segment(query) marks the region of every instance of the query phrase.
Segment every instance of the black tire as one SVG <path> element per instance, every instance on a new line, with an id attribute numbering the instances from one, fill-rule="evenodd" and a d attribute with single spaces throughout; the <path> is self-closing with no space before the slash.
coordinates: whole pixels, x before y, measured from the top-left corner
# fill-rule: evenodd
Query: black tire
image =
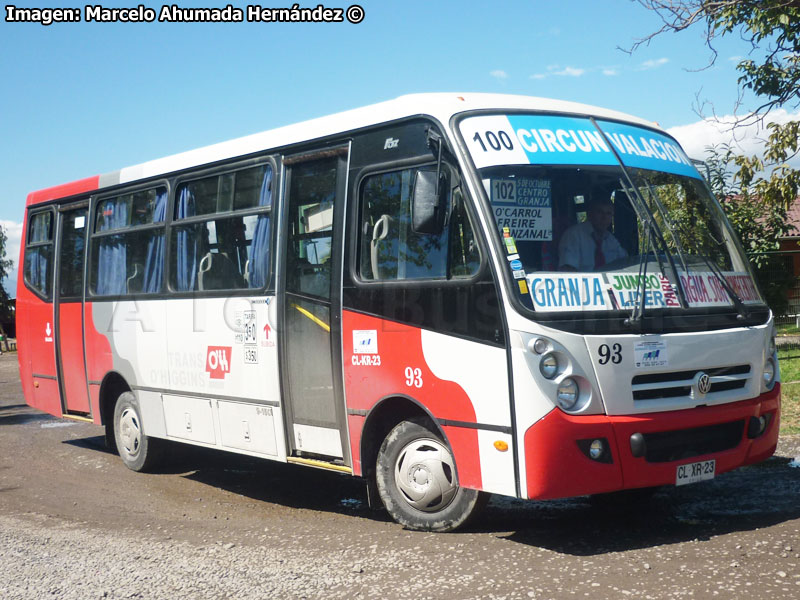
<path id="1" fill-rule="evenodd" d="M 376 483 L 381 500 L 392 518 L 409 529 L 439 532 L 452 531 L 464 525 L 485 506 L 489 496 L 479 491 L 458 486 L 454 462 L 450 449 L 437 433 L 423 421 L 402 421 L 392 429 L 385 439 L 379 451 L 376 466 Z"/>
<path id="2" fill-rule="evenodd" d="M 160 440 L 148 437 L 144 432 L 138 400 L 132 392 L 124 392 L 117 400 L 114 411 L 114 423 L 113 427 L 117 450 L 125 466 L 134 471 L 143 471 L 152 470 L 161 458 L 161 447 Z"/>

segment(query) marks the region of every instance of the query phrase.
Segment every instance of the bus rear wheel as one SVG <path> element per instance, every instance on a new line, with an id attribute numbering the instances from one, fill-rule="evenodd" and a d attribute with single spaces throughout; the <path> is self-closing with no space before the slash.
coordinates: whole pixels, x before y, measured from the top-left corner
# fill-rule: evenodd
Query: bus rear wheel
<path id="1" fill-rule="evenodd" d="M 382 502 L 393 519 L 409 529 L 440 532 L 452 531 L 465 524 L 479 512 L 486 502 L 487 496 L 476 490 L 460 487 L 457 482 L 455 464 L 452 453 L 441 437 L 422 421 L 402 421 L 392 429 L 385 439 L 379 451 L 376 466 L 376 482 Z"/>
<path id="2" fill-rule="evenodd" d="M 138 400 L 132 392 L 124 392 L 119 397 L 116 403 L 114 413 L 114 432 L 117 450 L 125 466 L 134 471 L 144 471 L 152 469 L 157 463 L 160 457 L 160 447 L 159 440 L 148 437 L 144 432 Z"/>

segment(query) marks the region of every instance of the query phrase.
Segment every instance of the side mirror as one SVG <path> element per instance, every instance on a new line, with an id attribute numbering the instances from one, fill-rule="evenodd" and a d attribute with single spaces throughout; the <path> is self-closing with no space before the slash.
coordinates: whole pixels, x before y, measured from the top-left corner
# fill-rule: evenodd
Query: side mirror
<path id="1" fill-rule="evenodd" d="M 447 206 L 447 200 L 449 185 L 448 178 L 443 174 L 437 178 L 437 172 L 430 170 L 418 170 L 415 175 L 412 197 L 412 228 L 415 233 L 430 234 L 438 234 L 443 230 Z"/>

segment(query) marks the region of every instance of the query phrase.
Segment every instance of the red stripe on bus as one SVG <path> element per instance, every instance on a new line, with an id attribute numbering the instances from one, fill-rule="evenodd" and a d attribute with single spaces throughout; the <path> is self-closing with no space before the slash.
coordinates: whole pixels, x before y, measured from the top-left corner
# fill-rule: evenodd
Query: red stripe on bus
<path id="1" fill-rule="evenodd" d="M 28 195 L 26 205 L 29 206 L 56 199 L 96 190 L 99 188 L 99 175 L 32 192 Z"/>
<path id="2" fill-rule="evenodd" d="M 381 399 L 396 397 L 411 398 L 423 406 L 434 418 L 472 423 L 476 422 L 476 413 L 472 402 L 463 387 L 454 381 L 448 381 L 436 377 L 427 364 L 423 353 L 421 329 L 359 313 L 343 311 L 343 342 L 344 380 L 348 409 L 371 411 Z M 444 432 L 452 448 L 456 461 L 460 486 L 479 489 L 482 483 L 477 430 L 468 428 L 444 427 Z M 352 426 L 358 419 L 350 419 L 350 436 L 354 473 L 360 476 L 363 467 L 360 454 L 361 430 Z M 354 353 L 354 337 L 361 346 Z M 362 332 L 354 335 L 354 331 Z"/>

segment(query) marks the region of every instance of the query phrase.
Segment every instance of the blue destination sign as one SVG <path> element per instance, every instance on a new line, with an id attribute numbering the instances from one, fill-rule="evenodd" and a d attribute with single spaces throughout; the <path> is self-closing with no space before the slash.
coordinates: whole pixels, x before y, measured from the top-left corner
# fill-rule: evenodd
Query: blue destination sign
<path id="1" fill-rule="evenodd" d="M 625 166 L 661 171 L 702 179 L 700 174 L 676 141 L 664 133 L 641 126 L 598 119 L 595 125 L 589 118 L 548 115 L 521 114 L 480 116 L 463 119 L 460 128 L 477 168 L 502 164 L 585 165 L 614 166 L 619 164 L 617 155 Z"/>

